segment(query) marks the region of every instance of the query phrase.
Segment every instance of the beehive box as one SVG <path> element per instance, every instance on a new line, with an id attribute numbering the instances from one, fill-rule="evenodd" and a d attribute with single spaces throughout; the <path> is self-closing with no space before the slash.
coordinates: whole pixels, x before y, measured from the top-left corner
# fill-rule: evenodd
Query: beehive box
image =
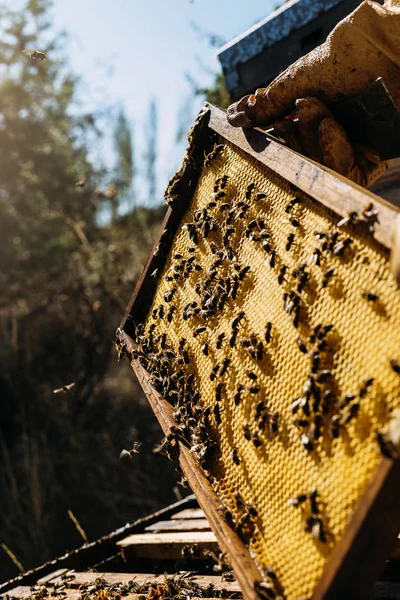
<path id="1" fill-rule="evenodd" d="M 179 454 L 180 463 L 223 548 L 227 551 L 246 598 L 336 598 L 339 592 L 350 598 L 363 598 L 382 565 L 400 525 L 395 496 L 399 487 L 399 465 L 392 461 L 388 430 L 394 426 L 400 393 L 400 292 L 390 270 L 391 233 L 397 210 L 361 188 L 270 140 L 261 132 L 236 130 L 227 125 L 222 111 L 206 105 L 191 134 L 189 147 L 180 171 L 171 182 L 166 195 L 171 207 L 119 331 L 120 340 L 166 433 L 165 448 L 174 457 Z"/>

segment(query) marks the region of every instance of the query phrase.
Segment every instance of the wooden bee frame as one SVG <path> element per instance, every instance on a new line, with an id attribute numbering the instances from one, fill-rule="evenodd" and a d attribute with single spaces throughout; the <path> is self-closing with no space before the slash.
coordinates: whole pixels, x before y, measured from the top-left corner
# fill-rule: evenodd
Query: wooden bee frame
<path id="1" fill-rule="evenodd" d="M 209 154 L 220 136 L 274 171 L 326 207 L 345 219 L 352 211 L 359 213 L 371 203 L 379 208 L 379 221 L 374 225 L 373 236 L 378 243 L 390 250 L 398 237 L 393 237 L 394 224 L 398 214 L 398 209 L 344 178 L 270 139 L 260 130 L 245 130 L 233 128 L 226 121 L 225 112 L 206 103 L 189 137 L 189 147 L 181 167 L 168 186 L 166 198 L 170 205 L 157 239 L 117 332 L 119 342 L 129 356 L 131 364 L 166 436 L 174 424 L 172 406 L 151 386 L 149 374 L 133 355 L 135 349 L 132 320 L 143 322 L 150 307 L 157 285 L 157 275 L 163 271 L 167 255 L 183 215 L 187 209 L 202 172 L 204 157 Z M 383 457 L 380 464 L 371 478 L 361 499 L 358 503 L 344 534 L 336 544 L 312 596 L 312 600 L 335 599 L 341 594 L 346 598 L 363 599 L 367 597 L 395 543 L 400 526 L 400 510 L 398 503 L 400 488 L 400 463 Z M 257 583 L 262 579 L 259 571 L 247 548 L 233 529 L 229 526 L 220 510 L 220 501 L 189 448 L 179 442 L 179 459 L 180 465 L 221 546 L 222 551 L 227 553 L 245 598 L 251 600 L 260 598 Z M 394 266 L 393 271 L 398 274 L 398 267 Z M 399 256 L 396 249 L 392 257 Z"/>

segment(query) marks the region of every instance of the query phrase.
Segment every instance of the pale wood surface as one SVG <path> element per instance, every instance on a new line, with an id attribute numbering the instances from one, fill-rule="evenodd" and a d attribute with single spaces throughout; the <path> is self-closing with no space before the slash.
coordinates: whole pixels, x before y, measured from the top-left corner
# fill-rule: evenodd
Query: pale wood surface
<path id="1" fill-rule="evenodd" d="M 212 531 L 200 531 L 196 532 L 190 531 L 172 531 L 174 532 L 169 532 L 137 534 L 132 534 L 116 543 L 117 545 L 124 548 L 128 546 L 158 545 L 167 543 L 170 544 L 203 544 L 216 543 L 216 537 Z"/>
<path id="2" fill-rule="evenodd" d="M 136 556 L 140 558 L 177 559 L 182 558 L 182 553 L 184 546 L 191 546 L 196 544 L 198 551 L 211 550 L 215 552 L 219 551 L 217 539 L 212 531 L 185 531 L 181 532 L 174 531 L 170 532 L 139 534 L 131 535 L 118 542 L 117 545 L 124 550 L 127 557 L 132 556 Z M 201 554 L 196 554 L 196 557 L 201 558 Z"/>
<path id="3" fill-rule="evenodd" d="M 75 579 L 69 582 L 69 588 L 78 588 L 82 585 L 93 584 L 96 579 L 100 578 L 104 580 L 106 584 L 111 585 L 119 583 L 126 584 L 132 580 L 139 584 L 148 583 L 159 583 L 165 580 L 165 576 L 177 577 L 177 574 L 165 574 L 156 575 L 149 573 L 122 573 L 92 572 L 79 572 L 75 573 Z M 231 592 L 240 592 L 240 587 L 236 581 L 230 582 L 226 582 L 218 575 L 210 576 L 196 576 L 189 578 L 199 585 L 206 587 L 211 584 L 213 585 L 215 590 L 225 590 Z M 53 581 L 53 586 L 56 582 L 60 583 L 61 579 Z"/>
<path id="4" fill-rule="evenodd" d="M 48 574 L 48 575 L 41 578 L 37 580 L 37 585 L 45 585 L 50 581 L 67 573 L 68 573 L 68 569 L 67 568 L 63 568 L 53 571 L 53 572 Z"/>
<path id="5" fill-rule="evenodd" d="M 379 220 L 374 229 L 374 238 L 390 250 L 392 246 L 393 220 L 400 209 L 369 191 L 361 187 L 335 172 L 299 154 L 275 141 L 262 131 L 258 129 L 245 129 L 232 127 L 227 121 L 225 111 L 212 106 L 209 127 L 256 159 L 261 163 L 267 166 L 306 193 L 342 217 L 347 216 L 350 211 L 360 212 L 371 202 L 379 208 Z"/>
<path id="6" fill-rule="evenodd" d="M 205 514 L 203 510 L 199 508 L 195 508 L 193 509 L 185 509 L 171 516 L 171 519 L 203 519 L 205 518 Z"/>
<path id="7" fill-rule="evenodd" d="M 190 531 L 205 531 L 210 529 L 207 519 L 172 519 L 165 521 L 160 521 L 151 525 L 146 527 L 146 531 Z"/>

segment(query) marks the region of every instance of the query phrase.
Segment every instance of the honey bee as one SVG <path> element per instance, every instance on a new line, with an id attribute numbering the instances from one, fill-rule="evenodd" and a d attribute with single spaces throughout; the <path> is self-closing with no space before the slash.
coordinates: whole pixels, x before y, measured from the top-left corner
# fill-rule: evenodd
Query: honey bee
<path id="1" fill-rule="evenodd" d="M 235 465 L 239 465 L 241 461 L 240 460 L 237 447 L 234 446 L 231 451 L 231 459 L 234 463 Z"/>
<path id="2" fill-rule="evenodd" d="M 281 285 L 285 281 L 285 276 L 288 267 L 286 265 L 282 265 L 282 266 L 280 269 L 278 277 L 278 284 Z"/>
<path id="3" fill-rule="evenodd" d="M 234 496 L 235 498 L 235 500 L 236 506 L 238 510 L 242 510 L 244 507 L 244 503 L 240 493 L 238 492 L 236 492 Z"/>
<path id="4" fill-rule="evenodd" d="M 372 385 L 374 381 L 374 377 L 373 379 L 372 377 L 365 380 L 360 387 L 359 394 L 360 398 L 364 398 L 367 394 L 369 389 Z"/>
<path id="5" fill-rule="evenodd" d="M 390 364 L 392 369 L 395 373 L 400 375 L 400 363 L 396 360 L 392 358 L 390 360 Z"/>
<path id="6" fill-rule="evenodd" d="M 123 449 L 120 454 L 119 457 L 121 459 L 128 458 L 132 458 L 138 454 L 139 454 L 139 450 L 142 445 L 140 442 L 134 442 L 132 448 L 129 450 Z"/>
<path id="7" fill-rule="evenodd" d="M 224 147 L 223 144 L 215 144 L 211 152 L 207 155 L 205 155 L 204 164 L 204 166 L 208 166 L 222 151 Z"/>
<path id="8" fill-rule="evenodd" d="M 290 251 L 291 248 L 293 244 L 295 238 L 295 234 L 294 233 L 290 233 L 288 236 L 285 248 L 287 250 L 285 251 Z"/>
<path id="9" fill-rule="evenodd" d="M 217 425 L 221 424 L 222 420 L 221 422 L 220 404 L 216 403 L 213 408 L 213 412 L 215 419 Z"/>
<path id="10" fill-rule="evenodd" d="M 216 345 L 217 350 L 222 348 L 222 343 L 225 337 L 225 333 L 223 331 L 222 333 L 218 335 Z"/>
<path id="11" fill-rule="evenodd" d="M 37 50 L 23 50 L 22 53 L 28 56 L 33 60 L 38 60 L 45 61 L 47 57 L 45 52 Z"/>
<path id="12" fill-rule="evenodd" d="M 86 183 L 86 179 L 84 178 L 80 180 L 79 180 L 75 183 L 75 187 L 79 189 L 83 189 L 85 187 Z"/>
<path id="13" fill-rule="evenodd" d="M 63 386 L 60 388 L 53 390 L 53 394 L 65 393 L 69 391 L 75 386 L 75 382 L 69 384 L 67 384 Z M 118 349 L 117 345 L 116 343 L 116 346 Z"/>
<path id="14" fill-rule="evenodd" d="M 378 295 L 372 292 L 362 292 L 361 296 L 369 302 L 373 303 L 378 301 L 379 297 Z"/>
<path id="15" fill-rule="evenodd" d="M 334 274 L 334 269 L 332 268 L 325 271 L 324 274 L 322 282 L 322 287 L 325 288 L 327 287 L 329 282 L 333 276 Z"/>
<path id="16" fill-rule="evenodd" d="M 245 423 L 243 426 L 243 430 L 244 436 L 247 441 L 250 441 L 251 439 L 250 427 L 248 423 Z"/>
<path id="17" fill-rule="evenodd" d="M 242 399 L 243 394 L 245 390 L 244 386 L 243 386 L 240 384 L 239 384 L 236 392 L 234 398 L 235 405 L 238 406 L 240 403 Z"/>
<path id="18" fill-rule="evenodd" d="M 292 498 L 290 498 L 287 502 L 288 505 L 291 506 L 297 507 L 306 502 L 308 498 L 308 494 L 301 494 L 296 497 Z"/>

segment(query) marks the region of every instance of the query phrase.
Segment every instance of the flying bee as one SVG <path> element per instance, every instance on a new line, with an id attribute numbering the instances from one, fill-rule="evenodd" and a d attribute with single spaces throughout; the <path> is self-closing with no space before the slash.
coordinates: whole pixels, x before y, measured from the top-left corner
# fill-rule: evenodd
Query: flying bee
<path id="1" fill-rule="evenodd" d="M 123 449 L 120 454 L 119 457 L 120 459 L 127 458 L 132 458 L 138 454 L 139 454 L 139 450 L 142 445 L 140 442 L 134 442 L 131 449 L 129 450 Z"/>
<path id="2" fill-rule="evenodd" d="M 240 464 L 240 460 L 237 447 L 234 446 L 231 451 L 231 460 L 235 463 L 233 464 L 238 465 Z"/>
<path id="3" fill-rule="evenodd" d="M 67 384 L 61 387 L 62 388 L 55 389 L 53 390 L 53 394 L 65 393 L 70 391 L 75 385 L 75 382 L 72 383 L 68 384 Z M 118 351 L 119 351 L 119 347 L 116 343 L 115 345 Z M 118 360 L 120 360 L 120 356 L 118 356 Z M 121 357 L 123 353 L 121 350 Z"/>
<path id="4" fill-rule="evenodd" d="M 28 56 L 33 60 L 38 60 L 45 61 L 47 57 L 45 52 L 37 50 L 23 50 L 22 53 Z"/>

